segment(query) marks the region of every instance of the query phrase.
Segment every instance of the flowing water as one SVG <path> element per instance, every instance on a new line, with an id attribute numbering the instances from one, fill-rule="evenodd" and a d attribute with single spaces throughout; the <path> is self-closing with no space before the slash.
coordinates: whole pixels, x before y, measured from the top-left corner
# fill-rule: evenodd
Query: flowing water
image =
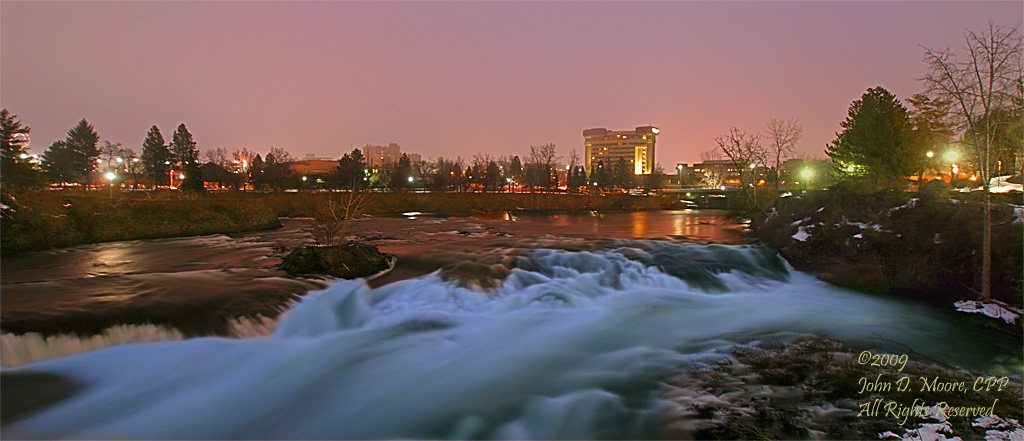
<path id="1" fill-rule="evenodd" d="M 581 229 L 594 220 L 582 216 L 559 227 L 552 217 L 521 220 L 529 225 L 503 229 L 498 221 L 421 219 L 413 224 L 374 223 L 393 236 L 376 239 L 411 258 L 417 248 L 421 265 L 405 271 L 409 275 L 437 266 L 428 273 L 372 287 L 363 281 L 340 281 L 305 296 L 281 317 L 270 336 L 240 339 L 207 337 L 179 341 L 122 345 L 74 356 L 43 361 L 5 372 L 46 372 L 70 378 L 82 385 L 73 396 L 6 428 L 20 435 L 83 438 L 209 439 L 218 438 L 328 439 L 377 438 L 641 438 L 652 433 L 659 410 L 660 379 L 720 359 L 737 346 L 786 340 L 807 332 L 996 374 L 1021 372 L 1021 344 L 962 324 L 951 311 L 838 289 L 790 268 L 771 251 L 757 246 L 700 244 L 635 238 L 674 236 L 670 215 L 664 231 L 636 233 L 607 222 L 622 239 L 600 239 Z M 402 236 L 400 225 L 412 227 L 418 233 Z"/>

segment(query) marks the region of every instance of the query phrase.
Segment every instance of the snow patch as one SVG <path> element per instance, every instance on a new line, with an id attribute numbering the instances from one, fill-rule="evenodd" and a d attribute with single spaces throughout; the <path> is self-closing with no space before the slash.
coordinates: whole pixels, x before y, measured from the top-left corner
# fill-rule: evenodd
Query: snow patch
<path id="1" fill-rule="evenodd" d="M 985 416 L 976 418 L 971 427 L 976 427 L 986 429 L 985 436 L 986 441 L 1020 440 L 1024 440 L 1024 428 L 1017 420 L 1010 418 L 1003 419 L 997 415 Z"/>
<path id="2" fill-rule="evenodd" d="M 906 208 L 914 208 L 919 200 L 919 198 L 911 198 L 907 203 L 897 207 L 892 208 L 887 212 L 890 214 L 894 213 L 896 211 Z"/>
<path id="3" fill-rule="evenodd" d="M 953 303 L 958 311 L 973 313 L 981 313 L 987 316 L 1004 320 L 1007 324 L 1014 324 L 1017 318 L 1019 318 L 1019 314 L 995 303 L 987 303 L 971 300 L 963 300 Z"/>
<path id="4" fill-rule="evenodd" d="M 791 236 L 794 239 L 802 242 L 807 240 L 811 236 L 806 227 L 801 226 L 796 233 Z"/>
<path id="5" fill-rule="evenodd" d="M 1024 206 L 1014 205 L 1010 204 L 1012 209 L 1015 217 L 1013 224 L 1024 223 Z"/>

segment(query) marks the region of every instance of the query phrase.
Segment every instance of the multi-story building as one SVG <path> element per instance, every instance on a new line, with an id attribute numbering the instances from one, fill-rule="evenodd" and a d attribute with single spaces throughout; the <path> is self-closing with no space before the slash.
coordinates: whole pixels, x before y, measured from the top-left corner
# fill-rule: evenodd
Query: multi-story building
<path id="1" fill-rule="evenodd" d="M 363 155 L 366 161 L 366 165 L 371 168 L 382 168 L 387 165 L 393 165 L 397 164 L 402 155 L 400 146 L 396 143 L 390 143 L 385 146 L 379 146 L 367 144 L 362 150 Z"/>
<path id="2" fill-rule="evenodd" d="M 631 131 L 611 131 L 605 128 L 592 128 L 583 131 L 585 146 L 585 160 L 588 173 L 601 161 L 607 167 L 614 167 L 615 163 L 621 158 L 633 169 L 635 174 L 651 174 L 655 167 L 655 152 L 656 138 L 659 132 L 658 128 L 651 126 L 643 126 Z"/>
<path id="3" fill-rule="evenodd" d="M 290 168 L 297 173 L 303 175 L 326 175 L 332 173 L 338 165 L 338 160 L 329 158 L 317 157 L 311 154 L 307 154 L 305 158 L 289 163 Z"/>

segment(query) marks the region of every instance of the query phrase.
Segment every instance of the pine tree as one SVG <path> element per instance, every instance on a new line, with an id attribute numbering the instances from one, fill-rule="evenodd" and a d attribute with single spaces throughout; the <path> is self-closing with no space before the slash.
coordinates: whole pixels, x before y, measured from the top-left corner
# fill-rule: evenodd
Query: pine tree
<path id="1" fill-rule="evenodd" d="M 338 182 L 343 188 L 355 189 L 363 187 L 366 183 L 366 165 L 363 155 L 357 147 L 350 153 L 344 155 L 339 161 L 339 165 L 336 172 Z"/>
<path id="2" fill-rule="evenodd" d="M 197 164 L 199 159 L 199 152 L 191 134 L 183 122 L 178 127 L 172 137 L 172 141 L 169 149 L 172 159 L 172 163 L 178 166 L 179 170 L 187 170 L 189 165 Z"/>
<path id="3" fill-rule="evenodd" d="M 624 158 L 620 157 L 616 163 L 613 172 L 614 185 L 622 189 L 628 189 L 632 187 L 634 173 L 626 162 Z"/>
<path id="4" fill-rule="evenodd" d="M 515 155 L 511 161 L 509 173 L 511 178 L 518 184 L 516 185 L 522 185 L 523 181 L 523 169 L 520 158 Z"/>
<path id="5" fill-rule="evenodd" d="M 493 190 L 501 187 L 503 183 L 502 175 L 500 168 L 496 162 L 490 160 L 485 170 L 485 185 Z"/>
<path id="6" fill-rule="evenodd" d="M 390 182 L 391 188 L 398 190 L 406 188 L 410 182 L 410 179 L 412 170 L 411 161 L 406 154 L 403 153 L 396 167 L 392 170 Z"/>
<path id="7" fill-rule="evenodd" d="M 570 191 L 578 191 L 582 188 L 588 186 L 588 179 L 585 171 L 583 167 L 579 166 L 570 170 L 567 180 L 567 186 Z"/>
<path id="8" fill-rule="evenodd" d="M 840 179 L 861 178 L 879 188 L 897 188 L 905 177 L 915 174 L 924 157 L 924 144 L 914 132 L 907 110 L 895 96 L 880 86 L 869 90 L 851 104 L 846 120 L 842 122 L 843 132 L 837 134 L 837 139 L 827 146 L 827 154 L 832 158 L 834 174 Z"/>
<path id="9" fill-rule="evenodd" d="M 68 148 L 66 142 L 62 140 L 58 140 L 51 144 L 49 148 L 42 156 L 42 167 L 49 181 L 62 184 L 75 181 L 78 175 L 73 154 Z"/>
<path id="10" fill-rule="evenodd" d="M 99 136 L 92 125 L 84 118 L 76 126 L 69 131 L 65 143 L 67 149 L 73 164 L 75 174 L 72 180 L 81 184 L 86 185 L 90 183 L 92 174 L 96 167 L 96 160 L 100 157 L 100 152 L 97 146 L 99 140 Z"/>
<path id="11" fill-rule="evenodd" d="M 18 115 L 13 115 L 5 108 L 0 111 L 0 136 L 2 140 L 0 146 L 0 182 L 4 186 L 26 187 L 38 184 L 38 173 L 29 161 L 27 150 L 30 127 L 22 127 L 20 122 L 16 119 Z"/>
<path id="12" fill-rule="evenodd" d="M 603 160 L 599 160 L 597 164 L 592 167 L 594 167 L 590 175 L 592 180 L 596 183 L 596 187 L 601 190 L 608 190 L 610 182 L 608 168 L 604 165 Z"/>
<path id="13" fill-rule="evenodd" d="M 141 159 L 145 172 L 153 177 L 153 185 L 169 185 L 170 161 L 170 152 L 158 127 L 154 124 L 149 130 L 145 139 L 142 145 L 142 152 Z"/>
<path id="14" fill-rule="evenodd" d="M 204 188 L 203 180 L 201 174 L 199 160 L 199 153 L 196 143 L 184 123 L 181 123 L 173 135 L 170 150 L 171 155 L 173 159 L 172 162 L 178 165 L 179 169 L 183 171 L 185 177 L 179 188 L 186 191 L 202 192 Z"/>

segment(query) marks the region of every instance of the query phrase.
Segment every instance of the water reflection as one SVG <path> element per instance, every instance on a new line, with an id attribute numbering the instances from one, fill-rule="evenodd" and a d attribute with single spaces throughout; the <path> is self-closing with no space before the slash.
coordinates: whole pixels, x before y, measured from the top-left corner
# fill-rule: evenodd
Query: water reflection
<path id="1" fill-rule="evenodd" d="M 581 213 L 551 213 L 543 214 L 506 212 L 503 217 L 508 220 L 521 223 L 516 229 L 522 229 L 527 224 L 536 225 L 540 234 L 570 234 L 594 237 L 617 238 L 658 238 L 671 237 L 692 239 L 702 241 L 728 242 L 735 243 L 742 235 L 742 225 L 731 223 L 724 216 L 726 212 L 718 210 L 675 210 L 668 211 L 626 212 L 604 213 L 591 212 Z M 478 219 L 496 220 L 503 218 L 496 215 L 480 215 Z"/>

